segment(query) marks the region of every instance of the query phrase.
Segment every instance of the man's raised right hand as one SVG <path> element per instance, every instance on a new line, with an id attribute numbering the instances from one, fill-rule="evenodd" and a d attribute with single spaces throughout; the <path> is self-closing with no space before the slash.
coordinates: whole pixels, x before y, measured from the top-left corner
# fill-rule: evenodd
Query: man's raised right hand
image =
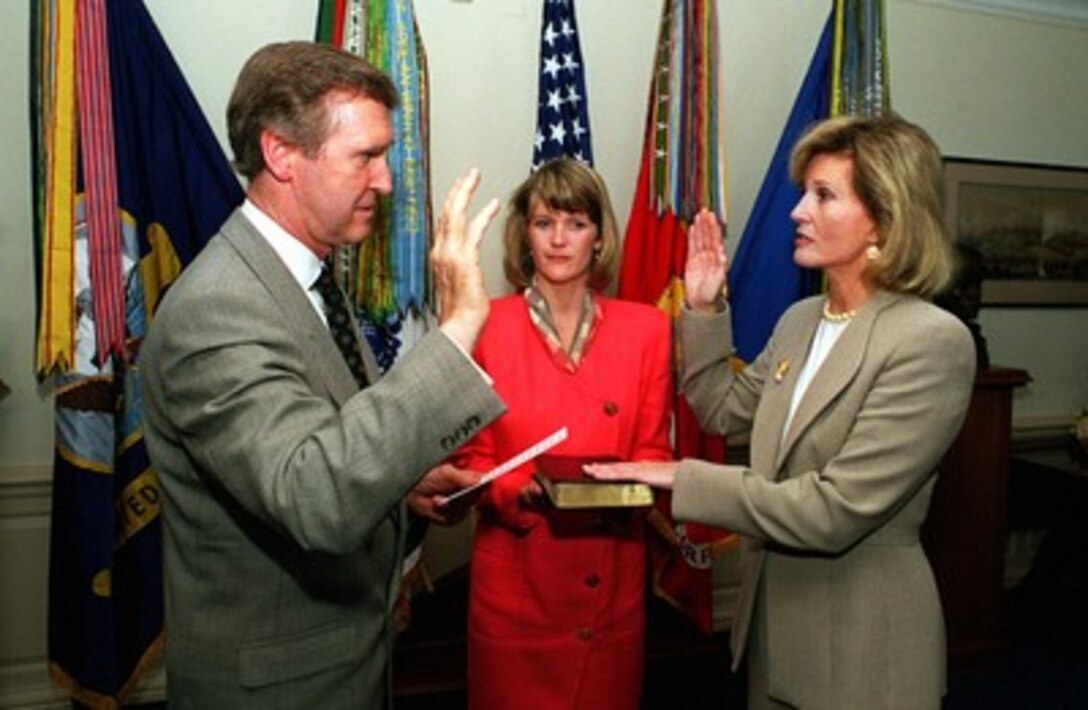
<path id="1" fill-rule="evenodd" d="M 448 193 L 436 226 L 434 243 L 430 255 L 438 299 L 438 320 L 440 329 L 470 354 L 489 313 L 489 300 L 480 263 L 480 245 L 484 232 L 499 210 L 500 202 L 493 198 L 469 221 L 467 214 L 468 207 L 480 181 L 480 172 L 474 168 L 456 181 Z"/>

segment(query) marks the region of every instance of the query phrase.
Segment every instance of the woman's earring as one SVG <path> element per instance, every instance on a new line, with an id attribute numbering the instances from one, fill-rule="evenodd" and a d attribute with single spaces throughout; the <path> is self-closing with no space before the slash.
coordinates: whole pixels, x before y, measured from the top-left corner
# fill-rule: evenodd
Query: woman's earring
<path id="1" fill-rule="evenodd" d="M 872 244 L 866 248 L 866 256 L 869 261 L 874 261 L 878 259 L 881 255 L 881 251 L 880 247 L 874 244 Z"/>

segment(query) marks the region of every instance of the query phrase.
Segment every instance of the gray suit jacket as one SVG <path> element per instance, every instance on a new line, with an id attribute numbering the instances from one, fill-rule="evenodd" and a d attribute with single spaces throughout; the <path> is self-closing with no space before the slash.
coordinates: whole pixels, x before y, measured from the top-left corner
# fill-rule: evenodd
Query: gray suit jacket
<path id="1" fill-rule="evenodd" d="M 801 301 L 783 315 L 763 353 L 735 377 L 726 360 L 733 347 L 728 313 L 713 317 L 685 316 L 682 331 L 685 366 L 684 391 L 707 432 L 726 434 L 751 429 L 751 467 L 720 467 L 696 461 L 683 461 L 676 479 L 672 511 L 679 518 L 725 527 L 746 535 L 741 597 L 732 635 L 734 664 L 739 663 L 752 630 L 757 599 L 765 617 L 763 657 L 749 662 L 765 663 L 771 696 L 801 708 L 938 708 L 945 681 L 945 649 L 941 608 L 932 574 L 917 537 L 928 508 L 938 463 L 960 429 L 971 397 L 975 360 L 970 332 L 953 316 L 917 298 L 878 292 L 845 330 L 809 386 L 787 431 L 783 431 L 793 392 L 820 317 L 822 296 Z"/>
<path id="2" fill-rule="evenodd" d="M 170 708 L 297 708 L 380 707 L 389 703 L 390 607 L 398 583 L 404 540 L 404 494 L 431 468 L 501 413 L 502 404 L 471 363 L 442 333 L 432 332 L 380 381 L 371 361 L 371 386 L 360 392 L 325 325 L 285 265 L 241 213 L 236 211 L 167 293 L 142 348 L 147 443 L 164 490 L 168 692 Z"/>

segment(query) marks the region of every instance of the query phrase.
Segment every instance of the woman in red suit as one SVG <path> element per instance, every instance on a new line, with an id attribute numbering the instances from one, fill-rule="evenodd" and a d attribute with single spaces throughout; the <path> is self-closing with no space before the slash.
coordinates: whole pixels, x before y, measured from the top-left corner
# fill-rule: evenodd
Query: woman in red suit
<path id="1" fill-rule="evenodd" d="M 510 409 L 461 453 L 460 464 L 484 472 L 564 426 L 569 437 L 549 453 L 626 460 L 668 460 L 671 374 L 671 333 L 668 315 L 650 306 L 602 297 L 616 270 L 619 242 L 609 198 L 601 178 L 588 166 L 566 158 L 545 164 L 515 191 L 504 231 L 504 272 L 519 293 L 495 300 L 474 355 Z M 611 514 L 558 512 L 542 500 L 531 463 L 495 481 L 481 498 L 472 559 L 468 633 L 468 687 L 470 708 L 493 710 L 497 708 L 638 708 L 643 674 L 645 559 L 642 518 Z"/>

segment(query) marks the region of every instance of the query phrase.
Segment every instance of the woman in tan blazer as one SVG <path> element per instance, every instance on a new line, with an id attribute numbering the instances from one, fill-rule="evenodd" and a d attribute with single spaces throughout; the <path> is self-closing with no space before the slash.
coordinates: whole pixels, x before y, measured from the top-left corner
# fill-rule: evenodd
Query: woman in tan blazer
<path id="1" fill-rule="evenodd" d="M 729 307 L 723 300 L 727 267 L 719 225 L 709 212 L 699 213 L 691 229 L 685 279 L 687 308 L 681 320 L 685 392 L 705 431 L 723 434 L 751 431 L 751 463 L 749 467 L 715 465 L 696 460 L 594 466 L 589 471 L 600 478 L 638 479 L 671 491 L 674 517 L 734 529 L 745 536 L 744 572 L 738 612 L 732 633 L 734 670 L 748 650 L 749 707 L 848 708 L 938 708 L 945 685 L 945 641 L 939 596 L 919 538 L 940 460 L 959 430 L 969 402 L 976 363 L 970 334 L 960 321 L 927 301 L 947 283 L 951 269 L 949 244 L 941 223 L 941 163 L 938 149 L 923 130 L 899 118 L 836 118 L 817 125 L 794 147 L 790 171 L 804 193 L 791 215 L 797 225 L 794 259 L 800 266 L 823 269 L 828 293 L 798 302 L 782 316 L 763 352 L 741 372 L 733 373 L 727 360 L 733 349 Z"/>

